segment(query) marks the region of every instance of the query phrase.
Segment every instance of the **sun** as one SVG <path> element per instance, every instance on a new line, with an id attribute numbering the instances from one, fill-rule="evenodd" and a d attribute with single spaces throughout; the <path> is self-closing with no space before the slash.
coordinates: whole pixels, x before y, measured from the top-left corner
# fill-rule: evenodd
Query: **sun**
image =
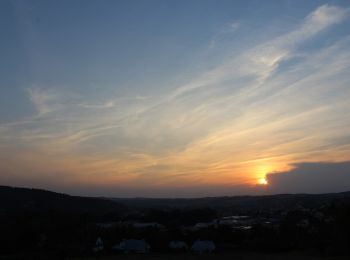
<path id="1" fill-rule="evenodd" d="M 260 185 L 268 185 L 268 182 L 266 178 L 265 177 L 260 179 L 259 178 L 258 183 Z"/>

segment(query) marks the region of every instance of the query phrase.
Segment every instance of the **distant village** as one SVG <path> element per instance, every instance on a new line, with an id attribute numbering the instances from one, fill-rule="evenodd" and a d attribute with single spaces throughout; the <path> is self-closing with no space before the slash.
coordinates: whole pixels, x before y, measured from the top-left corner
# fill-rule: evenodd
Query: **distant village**
<path id="1" fill-rule="evenodd" d="M 143 222 L 132 220 L 125 220 L 110 222 L 98 222 L 94 224 L 94 228 L 95 234 L 98 234 L 95 241 L 91 246 L 91 251 L 96 254 L 103 254 L 103 252 L 116 253 L 137 253 L 144 254 L 161 251 L 166 252 L 185 252 L 199 254 L 204 254 L 234 250 L 241 248 L 253 247 L 256 249 L 261 249 L 275 251 L 283 250 L 295 246 L 293 243 L 303 244 L 302 247 L 307 247 L 310 242 L 307 239 L 324 233 L 326 229 L 331 229 L 335 222 L 335 218 L 330 215 L 326 207 L 318 209 L 307 209 L 299 206 L 292 210 L 274 213 L 268 212 L 257 212 L 252 215 L 240 215 L 224 216 L 204 222 L 197 222 L 190 225 L 168 225 L 158 222 Z M 294 242 L 289 238 L 285 239 L 284 235 L 294 237 Z M 113 236 L 119 233 L 119 239 L 113 240 Z M 141 214 L 137 218 L 143 218 Z M 126 234 L 122 238 L 120 234 Z M 318 243 L 316 238 L 313 242 Z M 282 240 L 277 241 L 278 237 Z"/>

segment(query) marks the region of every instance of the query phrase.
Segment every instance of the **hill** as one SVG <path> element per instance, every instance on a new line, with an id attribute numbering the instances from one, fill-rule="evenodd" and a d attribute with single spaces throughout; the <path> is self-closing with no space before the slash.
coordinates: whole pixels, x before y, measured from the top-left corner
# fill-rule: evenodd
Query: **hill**
<path id="1" fill-rule="evenodd" d="M 323 194 L 286 194 L 262 196 L 243 196 L 221 197 L 191 198 L 176 198 L 172 199 L 166 198 L 100 198 L 72 196 L 40 189 L 22 188 L 4 186 L 0 186 L 0 203 L 2 206 L 0 209 L 0 215 L 25 212 L 43 213 L 52 210 L 66 213 L 97 214 L 95 215 L 105 214 L 113 212 L 125 212 L 129 210 L 156 209 L 184 209 L 211 208 L 219 212 L 232 213 L 240 213 L 252 211 L 279 211 L 288 210 L 299 207 L 314 208 L 339 202 L 350 202 L 350 192 Z"/>
<path id="2" fill-rule="evenodd" d="M 64 213 L 93 214 L 107 214 L 107 213 L 124 211 L 126 207 L 119 203 L 109 200 L 101 198 L 81 197 L 68 195 L 39 189 L 19 188 L 4 186 L 0 186 L 0 215 L 22 213 L 22 212 L 31 213 L 44 213 L 50 211 L 56 211 Z"/>
<path id="3" fill-rule="evenodd" d="M 220 211 L 235 213 L 235 212 L 260 211 L 264 211 L 268 210 L 272 211 L 283 210 L 289 210 L 298 207 L 315 208 L 336 202 L 350 201 L 350 192 L 343 192 L 341 193 L 317 194 L 285 194 L 262 196 L 244 196 L 222 197 L 212 197 L 188 199 L 181 198 L 169 199 L 147 198 L 115 198 L 112 200 L 126 205 L 131 208 L 140 209 L 147 209 L 151 208 L 155 209 L 176 208 L 211 208 Z"/>

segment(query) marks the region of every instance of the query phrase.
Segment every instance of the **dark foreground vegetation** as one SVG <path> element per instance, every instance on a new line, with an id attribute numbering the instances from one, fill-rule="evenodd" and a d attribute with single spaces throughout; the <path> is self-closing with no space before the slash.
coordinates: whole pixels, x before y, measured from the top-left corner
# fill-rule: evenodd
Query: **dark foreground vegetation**
<path id="1" fill-rule="evenodd" d="M 332 259 L 345 259 L 350 256 L 350 193 L 314 195 L 281 195 L 257 197 L 235 197 L 171 200 L 137 199 L 123 199 L 113 200 L 97 198 L 87 198 L 70 196 L 41 190 L 4 187 L 0 187 L 0 259 L 87 259 L 97 257 L 101 259 L 135 259 L 140 257 L 144 259 L 152 258 L 165 259 L 191 259 L 199 256 L 203 259 L 315 259 L 322 256 Z M 150 248 L 142 252 L 121 247 L 121 242 L 129 239 L 141 241 Z M 209 241 L 216 245 L 214 250 L 195 251 L 193 245 L 197 241 Z M 180 241 L 186 246 L 179 248 L 172 248 L 168 245 L 173 241 Z"/>

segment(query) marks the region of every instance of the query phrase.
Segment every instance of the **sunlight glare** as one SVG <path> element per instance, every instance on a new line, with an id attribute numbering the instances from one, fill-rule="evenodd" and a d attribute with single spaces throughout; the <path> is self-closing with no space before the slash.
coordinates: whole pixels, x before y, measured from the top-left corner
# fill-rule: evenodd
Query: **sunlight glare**
<path id="1" fill-rule="evenodd" d="M 263 185 L 267 185 L 268 183 L 267 179 L 265 178 L 261 178 L 260 180 L 259 178 L 258 184 Z"/>

